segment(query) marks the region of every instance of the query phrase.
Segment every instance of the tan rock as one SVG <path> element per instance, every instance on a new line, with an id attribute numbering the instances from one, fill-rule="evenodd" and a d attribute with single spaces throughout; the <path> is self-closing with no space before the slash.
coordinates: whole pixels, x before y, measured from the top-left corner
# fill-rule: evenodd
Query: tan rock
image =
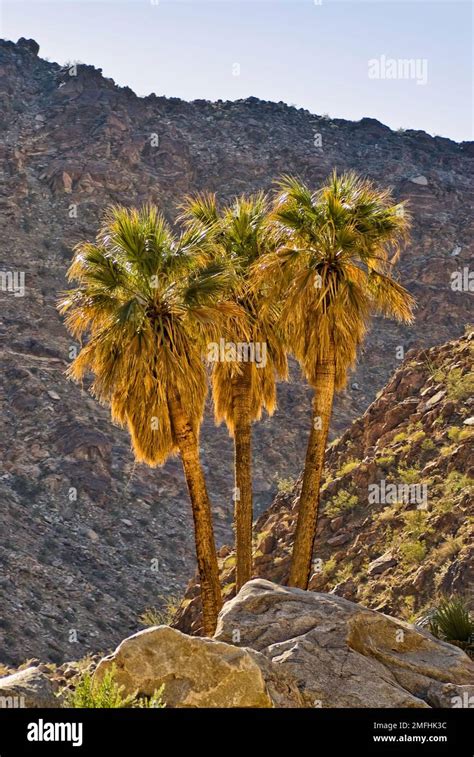
<path id="1" fill-rule="evenodd" d="M 387 570 L 393 567 L 397 564 L 397 560 L 390 549 L 382 555 L 371 562 L 368 567 L 367 571 L 367 575 L 372 576 L 383 573 Z"/>
<path id="2" fill-rule="evenodd" d="M 453 708 L 457 709 L 462 708 L 474 708 L 474 685 L 462 685 L 460 686 L 452 684 L 431 684 L 429 694 L 434 706 L 438 707 Z"/>
<path id="3" fill-rule="evenodd" d="M 140 632 L 122 642 L 113 654 L 101 661 L 95 673 L 95 680 L 101 680 L 106 670 L 116 665 L 115 679 L 128 695 L 136 691 L 141 695 L 150 695 L 164 683 L 164 702 L 171 707 L 255 707 L 262 708 L 303 706 L 303 700 L 296 684 L 289 675 L 275 666 L 263 655 L 251 649 L 245 649 L 209 639 L 189 636 L 167 626 L 158 626 Z"/>
<path id="4" fill-rule="evenodd" d="M 411 691 L 417 690 L 422 678 L 445 683 L 462 684 L 474 683 L 474 666 L 465 653 L 457 647 L 434 638 L 431 634 L 404 622 L 379 613 L 363 611 L 354 615 L 349 624 L 348 645 L 365 655 L 370 655 L 378 660 L 391 670 L 397 680 L 403 681 L 402 685 Z"/>
<path id="5" fill-rule="evenodd" d="M 241 644 L 257 649 L 294 676 L 308 705 L 328 707 L 421 707 L 438 706 L 439 696 L 434 701 L 430 694 L 446 683 L 462 686 L 474 682 L 474 665 L 460 649 L 440 641 L 408 624 L 362 607 L 334 594 L 322 594 L 279 586 L 258 578 L 247 583 L 236 597 L 225 605 L 220 615 L 215 639 L 231 642 L 233 630 L 239 628 Z"/>
<path id="6" fill-rule="evenodd" d="M 446 395 L 446 391 L 445 390 L 441 390 L 437 392 L 431 397 L 426 402 L 426 409 L 429 409 L 433 407 L 440 402 L 442 398 Z"/>
<path id="7" fill-rule="evenodd" d="M 47 676 L 36 667 L 30 667 L 7 676 L 0 679 L 0 709 L 5 708 L 56 708 L 60 706 L 58 698 L 54 695 L 51 683 Z"/>
<path id="8" fill-rule="evenodd" d="M 62 181 L 64 190 L 67 194 L 72 192 L 72 179 L 70 175 L 66 172 L 64 171 L 62 174 Z"/>

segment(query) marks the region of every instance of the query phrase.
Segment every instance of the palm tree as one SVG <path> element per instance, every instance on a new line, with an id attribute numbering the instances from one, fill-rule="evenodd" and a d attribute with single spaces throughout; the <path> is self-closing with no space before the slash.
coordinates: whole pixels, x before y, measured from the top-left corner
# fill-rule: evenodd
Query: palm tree
<path id="1" fill-rule="evenodd" d="M 89 369 L 94 377 L 91 392 L 104 404 L 110 406 L 112 419 L 129 430 L 136 459 L 151 466 L 162 465 L 170 455 L 180 453 L 193 512 L 198 569 L 200 574 L 204 633 L 213 635 L 221 602 L 221 595 L 210 502 L 199 456 L 199 433 L 207 390 L 207 374 L 202 352 L 209 340 L 216 339 L 237 314 L 235 306 L 221 301 L 221 293 L 228 284 L 228 275 L 220 266 L 210 262 L 203 251 L 199 236 L 194 231 L 175 236 L 159 211 L 150 205 L 139 210 L 113 207 L 107 211 L 95 243 L 86 242 L 77 246 L 68 275 L 78 286 L 63 295 L 59 308 L 66 316 L 66 325 L 75 338 L 89 337 L 69 369 L 69 376 L 79 381 Z"/>
<path id="2" fill-rule="evenodd" d="M 355 362 L 358 348 L 365 336 L 370 315 L 375 312 L 406 322 L 411 322 L 414 303 L 411 295 L 390 275 L 402 242 L 407 238 L 409 219 L 403 203 L 395 204 L 389 192 L 380 189 L 351 173 L 338 176 L 335 171 L 324 187 L 316 193 L 294 177 L 283 177 L 273 211 L 273 232 L 276 248 L 259 267 L 258 278 L 274 284 L 274 289 L 284 293 L 281 320 L 286 340 L 314 391 L 312 425 L 309 434 L 289 580 L 290 585 L 306 589 L 309 581 L 319 506 L 320 486 L 334 394 L 345 386 L 349 369 Z"/>
<path id="3" fill-rule="evenodd" d="M 210 355 L 212 363 L 212 385 L 216 423 L 225 422 L 230 434 L 234 439 L 234 516 L 236 547 L 236 585 L 237 591 L 252 577 L 252 526 L 253 516 L 251 426 L 253 422 L 259 420 L 264 409 L 271 415 L 276 407 L 276 376 L 285 378 L 287 373 L 286 353 L 276 327 L 278 316 L 278 306 L 264 303 L 260 287 L 252 286 L 252 270 L 257 261 L 269 251 L 270 238 L 267 230 L 268 202 L 264 194 L 260 193 L 252 196 L 236 198 L 229 206 L 220 209 L 214 194 L 202 194 L 186 200 L 181 218 L 194 233 L 204 233 L 215 260 L 222 260 L 233 272 L 232 284 L 227 295 L 245 314 L 245 322 L 236 320 L 224 355 L 216 353 L 217 359 Z"/>

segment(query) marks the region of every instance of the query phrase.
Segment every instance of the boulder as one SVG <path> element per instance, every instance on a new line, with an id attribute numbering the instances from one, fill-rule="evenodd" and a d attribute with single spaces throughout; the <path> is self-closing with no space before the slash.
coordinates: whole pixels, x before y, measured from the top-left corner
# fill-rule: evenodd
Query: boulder
<path id="1" fill-rule="evenodd" d="M 151 695 L 164 683 L 164 700 L 169 707 L 218 707 L 222 708 L 241 707 L 254 707 L 263 708 L 282 707 L 291 708 L 303 706 L 304 702 L 297 685 L 289 673 L 276 666 L 265 656 L 251 649 L 240 648 L 233 645 L 206 638 L 191 637 L 167 626 L 157 626 L 140 632 L 124 640 L 113 654 L 101 660 L 94 674 L 94 680 L 101 680 L 105 672 L 115 665 L 115 680 L 124 687 L 125 694 Z"/>
<path id="2" fill-rule="evenodd" d="M 442 398 L 446 395 L 446 390 L 440 390 L 427 400 L 426 405 L 426 409 L 429 409 L 433 407 L 440 402 Z"/>
<path id="3" fill-rule="evenodd" d="M 416 184 L 423 186 L 427 186 L 428 182 L 427 178 L 423 175 L 419 175 L 417 176 L 413 177 L 409 180 L 413 183 Z"/>
<path id="4" fill-rule="evenodd" d="M 411 625 L 360 606 L 334 594 L 324 594 L 275 585 L 262 578 L 247 583 L 236 597 L 225 605 L 220 615 L 215 639 L 229 643 L 238 636 L 240 644 L 257 650 L 296 679 L 307 706 L 338 707 L 425 707 L 439 706 L 439 701 L 447 701 L 441 695 L 443 685 L 465 686 L 474 683 L 474 665 L 462 650 L 438 640 L 429 634 Z"/>
<path id="5" fill-rule="evenodd" d="M 16 672 L 8 676 L 0 678 L 0 708 L 16 708 L 20 707 L 31 708 L 57 708 L 61 705 L 58 699 L 54 694 L 52 685 L 48 677 L 36 667 L 31 667 Z"/>
<path id="6" fill-rule="evenodd" d="M 394 556 L 392 552 L 389 550 L 382 555 L 371 562 L 368 567 L 367 571 L 367 575 L 372 576 L 383 573 L 387 570 L 397 565 L 397 560 Z"/>
<path id="7" fill-rule="evenodd" d="M 441 708 L 474 708 L 474 685 L 466 685 L 458 686 L 451 684 L 440 684 L 436 683 L 431 685 L 429 693 L 434 706 Z"/>
<path id="8" fill-rule="evenodd" d="M 334 536 L 327 539 L 327 543 L 331 546 L 339 546 L 346 543 L 351 540 L 351 536 L 347 531 L 342 531 Z"/>

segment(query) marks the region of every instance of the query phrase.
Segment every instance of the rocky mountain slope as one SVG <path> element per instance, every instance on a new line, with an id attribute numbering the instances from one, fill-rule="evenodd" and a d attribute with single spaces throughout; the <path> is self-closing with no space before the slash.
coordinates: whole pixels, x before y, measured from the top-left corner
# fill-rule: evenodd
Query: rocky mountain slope
<path id="1" fill-rule="evenodd" d="M 0 648 L 3 661 L 20 661 L 30 654 L 53 660 L 77 657 L 98 645 L 114 643 L 136 627 L 136 617 L 149 605 L 160 606 L 163 595 L 177 593 L 192 572 L 194 563 L 191 517 L 179 461 L 173 459 L 162 469 L 134 468 L 126 433 L 111 424 L 107 412 L 63 376 L 76 347 L 66 333 L 55 307 L 75 242 L 94 236 L 103 209 L 110 203 L 158 202 L 170 216 L 185 193 L 199 189 L 216 190 L 225 199 L 239 192 L 270 188 L 274 176 L 290 171 L 317 185 L 333 168 L 351 168 L 393 187 L 397 198 L 409 198 L 414 218 L 413 239 L 401 262 L 401 278 L 419 300 L 417 321 L 411 329 L 377 321 L 348 390 L 339 398 L 334 412 L 333 433 L 339 433 L 365 409 L 398 363 L 403 349 L 460 336 L 473 304 L 469 291 L 451 289 L 451 273 L 465 269 L 472 256 L 473 143 L 459 144 L 415 131 L 396 133 L 371 118 L 354 123 L 251 98 L 236 102 L 184 102 L 153 95 L 140 99 L 88 65 L 63 66 L 40 59 L 35 41 L 0 42 L 0 212 L 2 285 L 0 293 L 1 413 Z M 295 371 L 292 383 L 280 386 L 278 414 L 255 427 L 255 499 L 258 513 L 272 501 L 278 479 L 298 474 L 303 457 L 309 418 L 308 391 Z M 215 429 L 210 411 L 202 432 L 202 451 L 215 508 L 217 536 L 221 544 L 231 536 L 232 448 L 224 428 Z M 25 276 L 25 291 L 12 291 L 13 274 Z"/>
<path id="2" fill-rule="evenodd" d="M 321 510 L 313 560 L 314 571 L 309 586 L 310 590 L 330 592 L 377 610 L 413 621 L 429 611 L 442 595 L 454 593 L 466 596 L 474 606 L 474 460 L 472 452 L 474 436 L 474 330 L 470 329 L 465 337 L 428 350 L 410 351 L 404 363 L 362 417 L 354 422 L 329 448 L 321 499 Z M 282 584 L 287 582 L 296 518 L 299 486 L 298 482 L 289 491 L 280 493 L 272 505 L 255 523 L 254 574 Z M 185 632 L 198 633 L 200 626 L 200 602 L 196 582 L 190 582 L 176 626 Z M 230 546 L 221 549 L 221 574 L 225 595 L 230 598 L 235 592 L 235 557 Z"/>

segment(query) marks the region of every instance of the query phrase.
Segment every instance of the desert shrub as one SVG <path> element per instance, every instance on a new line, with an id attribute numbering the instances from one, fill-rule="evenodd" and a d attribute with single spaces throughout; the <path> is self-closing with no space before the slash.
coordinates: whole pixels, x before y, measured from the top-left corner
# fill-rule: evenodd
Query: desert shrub
<path id="1" fill-rule="evenodd" d="M 459 400 L 464 400 L 474 394 L 474 373 L 470 372 L 463 375 L 461 368 L 455 368 L 449 372 L 446 378 L 447 390 L 448 399 Z"/>
<path id="2" fill-rule="evenodd" d="M 389 522 L 395 520 L 399 515 L 400 505 L 401 503 L 397 502 L 392 505 L 387 506 L 381 511 L 377 519 L 382 522 Z"/>
<path id="3" fill-rule="evenodd" d="M 404 431 L 398 433 L 394 436 L 393 441 L 395 443 L 399 443 L 406 440 L 407 438 L 407 433 Z"/>
<path id="4" fill-rule="evenodd" d="M 336 583 L 342 583 L 346 581 L 353 576 L 354 572 L 353 566 L 352 562 L 349 562 L 339 569 L 335 575 L 335 579 Z"/>
<path id="5" fill-rule="evenodd" d="M 474 480 L 468 476 L 457 471 L 451 471 L 448 475 L 444 482 L 444 492 L 448 495 L 454 495 L 464 491 L 470 492 L 473 488 Z"/>
<path id="6" fill-rule="evenodd" d="M 460 537 L 456 537 L 450 534 L 446 538 L 444 542 L 438 546 L 433 556 L 438 563 L 454 557 L 460 552 L 463 546 L 463 539 Z"/>
<path id="7" fill-rule="evenodd" d="M 164 683 L 159 689 L 155 690 L 152 696 L 148 697 L 141 697 L 137 698 L 132 706 L 135 708 L 158 709 L 165 708 L 165 704 L 162 698 L 164 690 Z"/>
<path id="8" fill-rule="evenodd" d="M 360 461 L 355 459 L 351 458 L 338 470 L 337 476 L 340 477 L 345 475 L 349 473 L 357 467 L 360 463 Z"/>
<path id="9" fill-rule="evenodd" d="M 352 495 L 342 488 L 326 505 L 325 510 L 325 515 L 331 518 L 352 510 L 358 506 L 358 498 L 356 495 Z"/>
<path id="10" fill-rule="evenodd" d="M 424 542 L 417 539 L 403 541 L 399 546 L 399 550 L 402 560 L 405 565 L 412 565 L 419 564 L 426 557 L 426 545 Z"/>
<path id="11" fill-rule="evenodd" d="M 454 452 L 456 448 L 456 444 L 451 444 L 453 445 L 445 445 L 441 448 L 440 452 L 441 456 L 446 457 L 447 457 L 451 456 Z"/>
<path id="12" fill-rule="evenodd" d="M 467 428 L 462 428 L 458 426 L 453 426 L 448 429 L 448 437 L 451 441 L 458 442 L 462 441 L 466 439 L 470 438 L 473 432 L 471 428 L 465 427 Z"/>
<path id="13" fill-rule="evenodd" d="M 162 611 L 155 607 L 147 607 L 144 611 L 139 617 L 139 622 L 143 625 L 147 627 L 151 627 L 155 626 L 162 625 L 161 620 L 162 615 Z"/>
<path id="14" fill-rule="evenodd" d="M 402 607 L 401 608 L 401 615 L 403 619 L 410 623 L 414 623 L 416 616 L 415 608 L 416 600 L 413 595 L 409 595 L 404 598 Z"/>
<path id="15" fill-rule="evenodd" d="M 288 478 L 279 478 L 277 481 L 277 491 L 280 493 L 290 493 L 292 492 L 296 482 L 294 478 L 290 477 Z"/>
<path id="16" fill-rule="evenodd" d="M 431 451 L 437 448 L 436 447 L 436 446 L 432 439 L 428 438 L 425 438 L 422 443 L 421 447 L 423 451 Z"/>
<path id="17" fill-rule="evenodd" d="M 66 694 L 64 706 L 74 708 L 90 708 L 94 709 L 111 708 L 163 708 L 162 696 L 164 687 L 162 686 L 150 697 L 137 697 L 137 693 L 127 696 L 123 695 L 124 687 L 119 685 L 115 680 L 116 667 L 111 667 L 105 673 L 100 682 L 95 682 L 91 673 L 87 671 L 80 677 L 73 691 Z"/>
<path id="18" fill-rule="evenodd" d="M 444 382 L 446 377 L 446 372 L 444 368 L 440 367 L 436 367 L 432 360 L 428 356 L 425 361 L 426 366 L 429 374 L 433 379 L 434 381 L 439 382 Z"/>
<path id="19" fill-rule="evenodd" d="M 376 458 L 375 460 L 376 464 L 386 467 L 394 463 L 395 458 L 393 454 L 389 454 L 387 455 L 382 455 Z"/>
<path id="20" fill-rule="evenodd" d="M 416 442 L 420 441 L 425 438 L 426 434 L 423 430 L 417 430 L 411 437 L 412 442 Z"/>
<path id="21" fill-rule="evenodd" d="M 451 441 L 458 441 L 460 432 L 461 432 L 461 428 L 459 427 L 454 426 L 449 428 L 447 433 L 448 437 Z"/>
<path id="22" fill-rule="evenodd" d="M 435 370 L 432 375 L 434 380 L 439 383 L 444 382 L 446 379 L 446 371 L 445 369 L 440 367 L 441 368 L 435 369 Z"/>
<path id="23" fill-rule="evenodd" d="M 337 566 L 337 562 L 333 556 L 329 560 L 325 561 L 323 568 L 323 572 L 325 576 L 331 576 L 334 572 Z"/>
<path id="24" fill-rule="evenodd" d="M 474 621 L 465 600 L 459 596 L 453 596 L 448 598 L 444 598 L 436 608 L 430 618 L 429 627 L 432 634 L 438 638 L 466 649 L 470 650 L 474 650 Z"/>
<path id="25" fill-rule="evenodd" d="M 425 511 L 419 510 L 405 512 L 403 517 L 405 522 L 404 533 L 416 540 L 425 535 L 433 532 L 433 528 L 428 525 L 427 520 L 428 517 Z"/>
<path id="26" fill-rule="evenodd" d="M 386 549 L 390 549 L 393 546 L 395 537 L 393 529 L 391 526 L 388 526 L 385 531 L 384 534 L 384 544 Z"/>
<path id="27" fill-rule="evenodd" d="M 170 625 L 181 603 L 181 598 L 176 595 L 169 595 L 163 598 L 163 606 L 160 608 L 152 607 L 146 608 L 139 618 L 139 622 L 143 625 L 147 627 L 162 625 Z"/>
<path id="28" fill-rule="evenodd" d="M 398 474 L 402 482 L 402 483 L 411 485 L 420 483 L 420 477 L 421 473 L 419 469 L 414 467 L 407 467 L 401 464 L 398 468 Z"/>

